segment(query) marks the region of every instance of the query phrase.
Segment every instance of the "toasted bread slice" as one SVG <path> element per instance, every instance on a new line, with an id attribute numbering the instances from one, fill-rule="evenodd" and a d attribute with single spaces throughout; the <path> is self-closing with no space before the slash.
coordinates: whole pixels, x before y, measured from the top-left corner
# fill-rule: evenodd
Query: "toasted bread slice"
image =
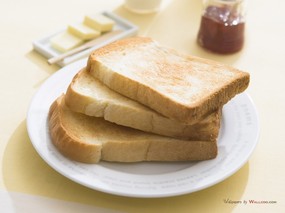
<path id="1" fill-rule="evenodd" d="M 51 139 L 56 148 L 63 154 L 73 160 L 88 163 L 96 163 L 102 160 L 108 161 L 123 162 L 156 161 L 188 161 L 205 160 L 215 158 L 217 154 L 217 143 L 212 141 L 189 141 L 160 136 L 153 134 L 146 133 L 141 131 L 111 123 L 103 119 L 89 116 L 71 111 L 64 103 L 64 96 L 61 96 L 51 105 L 48 118 Z"/>
<path id="2" fill-rule="evenodd" d="M 230 66 L 209 60 L 187 55 L 183 55 L 172 49 L 161 46 L 149 38 L 139 37 L 133 37 L 114 42 L 96 50 L 89 56 L 87 69 L 91 74 L 113 90 L 145 105 L 164 115 L 165 116 L 183 123 L 192 124 L 199 122 L 208 114 L 218 109 L 226 103 L 237 94 L 242 92 L 248 87 L 249 81 L 249 74 L 241 71 Z"/>
<path id="3" fill-rule="evenodd" d="M 143 105 L 120 94 L 113 91 L 91 75 L 83 68 L 73 79 L 67 90 L 65 97 L 65 103 L 72 111 L 83 113 L 90 116 L 100 117 L 104 117 L 105 120 L 121 125 L 165 136 L 175 137 L 175 138 L 191 140 L 210 140 L 215 141 L 218 137 L 220 125 L 220 112 L 216 111 L 208 116 L 199 123 L 192 125 L 183 124 L 168 118 Z"/>

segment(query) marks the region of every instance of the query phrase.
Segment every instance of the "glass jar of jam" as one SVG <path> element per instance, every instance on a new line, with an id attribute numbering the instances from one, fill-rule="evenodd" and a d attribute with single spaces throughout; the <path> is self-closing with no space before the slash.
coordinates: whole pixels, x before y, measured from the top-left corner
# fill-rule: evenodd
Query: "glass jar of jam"
<path id="1" fill-rule="evenodd" d="M 198 34 L 198 44 L 204 48 L 216 53 L 225 54 L 233 53 L 237 52 L 242 49 L 244 42 L 245 18 L 245 10 L 244 6 L 245 2 L 244 0 L 203 0 L 203 11 L 201 20 L 200 27 Z"/>

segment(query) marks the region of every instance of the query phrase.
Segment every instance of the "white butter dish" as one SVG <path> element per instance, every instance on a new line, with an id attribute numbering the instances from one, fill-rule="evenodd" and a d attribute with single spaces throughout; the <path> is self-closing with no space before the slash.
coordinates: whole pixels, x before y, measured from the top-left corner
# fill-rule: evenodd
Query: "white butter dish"
<path id="1" fill-rule="evenodd" d="M 112 30 L 114 31 L 116 30 L 120 30 L 121 32 L 96 45 L 95 46 L 75 54 L 67 57 L 61 61 L 57 63 L 58 65 L 62 67 L 73 62 L 88 56 L 92 51 L 112 42 L 126 37 L 130 37 L 136 35 L 138 31 L 138 27 L 127 20 L 113 13 L 108 11 L 103 11 L 102 14 L 113 20 L 114 20 L 115 24 Z M 60 52 L 51 47 L 50 40 L 52 38 L 56 35 L 64 32 L 67 28 L 67 27 L 55 33 L 53 33 L 43 38 L 33 41 L 33 46 L 34 50 L 38 52 L 42 55 L 48 59 L 54 57 L 58 56 L 62 54 L 62 52 Z"/>

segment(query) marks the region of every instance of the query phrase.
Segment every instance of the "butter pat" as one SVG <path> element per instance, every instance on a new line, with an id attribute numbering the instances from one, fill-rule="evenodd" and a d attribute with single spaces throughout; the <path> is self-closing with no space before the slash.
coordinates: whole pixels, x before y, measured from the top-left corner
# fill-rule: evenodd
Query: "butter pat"
<path id="1" fill-rule="evenodd" d="M 53 48 L 61 52 L 65 52 L 70 50 L 80 45 L 84 42 L 83 40 L 71 34 L 66 31 L 64 31 L 64 32 L 57 35 L 50 39 L 50 43 Z"/>
<path id="2" fill-rule="evenodd" d="M 94 29 L 82 23 L 78 24 L 72 24 L 68 26 L 68 32 L 69 32 L 74 35 L 84 40 L 88 40 L 96 38 L 100 36 L 100 31 Z"/>
<path id="3" fill-rule="evenodd" d="M 84 23 L 85 24 L 92 28 L 101 32 L 104 32 L 111 31 L 114 25 L 114 21 L 111 19 L 101 14 L 95 14 L 97 15 L 89 16 L 85 16 Z"/>

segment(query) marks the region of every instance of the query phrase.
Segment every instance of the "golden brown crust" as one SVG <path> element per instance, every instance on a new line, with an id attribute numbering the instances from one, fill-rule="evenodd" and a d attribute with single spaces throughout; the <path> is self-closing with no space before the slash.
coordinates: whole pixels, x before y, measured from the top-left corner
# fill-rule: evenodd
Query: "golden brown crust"
<path id="1" fill-rule="evenodd" d="M 87 96 L 82 95 L 75 91 L 74 86 L 74 85 L 78 80 L 82 74 L 83 73 L 83 69 L 76 74 L 69 85 L 65 95 L 65 104 L 74 111 L 77 112 L 84 113 L 85 111 L 86 106 L 87 106 L 92 103 L 92 100 Z"/>
<path id="2" fill-rule="evenodd" d="M 163 161 L 167 162 L 184 161 L 197 161 L 213 159 L 218 155 L 217 141 L 186 141 L 168 140 L 150 139 L 148 140 L 143 140 L 138 143 L 134 143 L 131 141 L 110 141 L 104 145 L 102 152 L 102 160 L 114 162 L 130 162 L 153 161 Z"/>
<path id="3" fill-rule="evenodd" d="M 169 142 L 160 142 L 156 141 L 152 143 L 151 142 L 147 155 L 147 161 L 195 161 L 203 159 L 212 159 L 216 157 L 218 153 L 217 144 L 216 142 L 210 143 L 212 142 L 202 141 L 193 142 L 185 141 L 178 143 L 180 144 Z"/>
<path id="4" fill-rule="evenodd" d="M 171 49 L 159 46 L 149 38 L 134 37 L 115 42 L 104 47 L 94 51 L 89 57 L 87 66 L 87 70 L 95 77 L 112 89 L 151 108 L 167 117 L 177 120 L 184 123 L 193 124 L 199 122 L 205 115 L 218 109 L 237 94 L 242 92 L 248 87 L 249 81 L 249 74 L 229 66 L 205 59 L 189 56 L 182 55 Z"/>
<path id="5" fill-rule="evenodd" d="M 65 116 L 64 110 L 65 110 L 62 104 L 63 96 L 61 96 L 51 105 L 48 118 L 49 120 L 49 128 L 51 139 L 56 148 L 64 155 L 73 160 L 85 163 L 96 163 L 100 160 L 101 154 L 101 145 L 87 143 L 84 141 L 82 141 L 77 137 L 72 134 L 74 133 L 69 131 L 68 127 L 65 126 L 69 124 L 64 122 L 64 118 L 61 116 Z"/>
<path id="6" fill-rule="evenodd" d="M 129 128 L 110 123 L 102 119 L 94 118 L 81 114 L 70 111 L 64 104 L 64 97 L 61 96 L 51 105 L 48 118 L 51 138 L 54 145 L 61 153 L 73 160 L 88 163 L 96 163 L 100 160 L 120 162 L 158 161 L 185 161 L 208 160 L 216 157 L 217 153 L 217 145 L 216 141 L 193 141 L 179 140 L 146 133 Z"/>
<path id="7" fill-rule="evenodd" d="M 125 39 L 119 40 L 115 42 L 111 45 L 109 45 L 105 48 L 99 48 L 96 52 L 96 56 L 104 56 L 107 54 L 108 54 L 113 51 L 117 51 L 120 50 L 125 51 L 126 48 L 135 48 L 138 46 L 142 45 L 147 44 L 153 41 L 151 38 L 145 37 L 133 37 L 129 39 Z M 139 42 L 135 39 L 132 38 L 139 38 Z"/>
<path id="8" fill-rule="evenodd" d="M 91 116 L 100 117 L 104 117 L 104 119 L 115 123 L 144 131 L 166 136 L 189 140 L 202 140 L 209 141 L 207 140 L 215 141 L 219 134 L 220 122 L 220 116 L 219 109 L 209 114 L 199 122 L 195 124 L 191 125 L 182 124 L 176 121 L 171 120 L 148 108 L 140 104 L 122 96 L 106 87 L 92 76 L 83 68 L 73 79 L 67 90 L 65 97 L 65 104 L 73 111 L 82 113 Z M 106 110 L 101 113 L 98 113 L 99 109 L 103 109 L 106 105 L 115 110 Z M 126 120 L 126 116 L 121 116 L 121 114 L 130 114 Z M 92 107 L 92 110 L 86 110 Z"/>

